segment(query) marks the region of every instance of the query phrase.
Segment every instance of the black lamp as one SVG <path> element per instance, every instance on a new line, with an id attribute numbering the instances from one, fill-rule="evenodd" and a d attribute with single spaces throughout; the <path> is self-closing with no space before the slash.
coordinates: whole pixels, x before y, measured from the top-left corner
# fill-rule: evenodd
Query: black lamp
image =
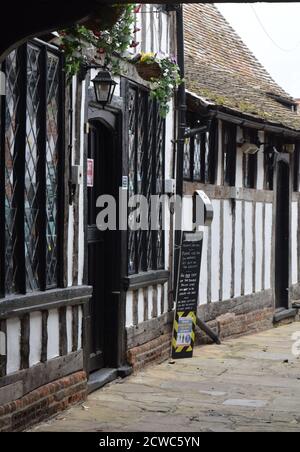
<path id="1" fill-rule="evenodd" d="M 113 80 L 108 70 L 102 69 L 92 81 L 94 85 L 95 94 L 97 103 L 98 103 L 104 107 L 108 104 L 111 103 L 117 83 Z"/>

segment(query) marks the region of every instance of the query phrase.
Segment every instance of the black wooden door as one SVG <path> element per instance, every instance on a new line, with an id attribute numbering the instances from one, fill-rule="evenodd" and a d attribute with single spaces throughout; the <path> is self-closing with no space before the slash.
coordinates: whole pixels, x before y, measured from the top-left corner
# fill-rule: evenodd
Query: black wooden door
<path id="1" fill-rule="evenodd" d="M 107 268 L 105 264 L 106 254 L 106 233 L 98 230 L 96 223 L 97 213 L 96 203 L 99 196 L 105 193 L 106 189 L 105 172 L 105 150 L 108 144 L 108 130 L 100 123 L 90 125 L 88 158 L 94 160 L 94 183 L 93 187 L 88 187 L 88 263 L 89 285 L 93 286 L 93 296 L 90 302 L 90 372 L 98 370 L 106 366 L 105 357 L 105 339 L 106 305 L 109 294 Z"/>
<path id="2" fill-rule="evenodd" d="M 290 168 L 288 162 L 283 160 L 277 161 L 277 176 L 276 199 L 276 226 L 275 259 L 275 301 L 277 309 L 283 308 L 288 310 L 289 304 L 289 245 L 290 223 L 289 215 L 290 209 Z"/>

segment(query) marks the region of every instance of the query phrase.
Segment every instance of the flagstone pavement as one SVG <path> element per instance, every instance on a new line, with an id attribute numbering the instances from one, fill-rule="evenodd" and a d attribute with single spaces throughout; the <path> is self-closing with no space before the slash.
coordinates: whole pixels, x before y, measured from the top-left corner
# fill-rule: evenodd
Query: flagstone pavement
<path id="1" fill-rule="evenodd" d="M 119 380 L 90 395 L 86 403 L 71 409 L 55 418 L 32 429 L 39 432 L 180 432 L 283 431 L 287 432 L 300 431 L 300 358 L 292 354 L 292 347 L 300 352 L 300 348 L 291 337 L 299 332 L 300 337 L 300 323 L 295 323 L 258 334 L 226 341 L 221 346 L 213 345 L 196 348 L 193 359 L 165 363 L 149 367 L 144 371 L 123 380 Z"/>

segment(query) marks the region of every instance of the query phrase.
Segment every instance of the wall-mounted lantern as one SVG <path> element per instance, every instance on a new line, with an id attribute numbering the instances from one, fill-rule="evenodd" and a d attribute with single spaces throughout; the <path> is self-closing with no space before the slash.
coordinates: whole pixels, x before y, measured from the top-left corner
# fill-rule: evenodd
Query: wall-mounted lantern
<path id="1" fill-rule="evenodd" d="M 97 75 L 92 81 L 94 85 L 95 94 L 97 103 L 99 103 L 103 108 L 107 105 L 111 103 L 115 90 L 117 83 L 113 80 L 109 71 L 103 68 L 103 69 L 99 71 Z"/>

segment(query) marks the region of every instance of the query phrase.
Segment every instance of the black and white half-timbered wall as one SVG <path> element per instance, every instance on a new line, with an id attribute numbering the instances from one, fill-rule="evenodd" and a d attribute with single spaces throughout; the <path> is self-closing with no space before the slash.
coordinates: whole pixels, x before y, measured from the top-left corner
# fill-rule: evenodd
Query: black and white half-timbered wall
<path id="1" fill-rule="evenodd" d="M 103 194 L 113 196 L 118 202 L 123 195 L 164 195 L 166 182 L 175 179 L 176 153 L 179 124 L 176 97 L 170 101 L 170 113 L 162 120 L 156 102 L 150 95 L 150 85 L 139 77 L 134 66 L 122 60 L 122 75 L 115 78 L 117 86 L 112 102 L 103 109 L 97 102 L 91 80 L 98 74 L 95 70 L 88 71 L 85 79 L 75 76 L 69 84 L 65 79 L 64 56 L 52 39 L 54 34 L 24 43 L 7 54 L 1 68 L 0 91 L 1 95 L 0 134 L 0 431 L 20 430 L 85 399 L 87 393 L 118 377 L 122 377 L 152 361 L 170 357 L 174 301 L 174 217 L 168 208 L 160 210 L 157 229 L 140 231 L 112 230 L 102 232 L 97 228 L 98 198 Z M 213 201 L 214 219 L 211 229 L 205 231 L 198 314 L 224 337 L 269 327 L 273 321 L 296 315 L 292 303 L 300 297 L 300 181 L 300 123 L 294 102 L 271 78 L 211 4 L 184 5 L 186 77 L 188 106 L 187 119 L 189 128 L 203 130 L 186 141 L 183 166 L 184 194 L 189 195 L 202 188 Z M 158 5 L 143 5 L 137 18 L 136 40 L 141 46 L 131 50 L 176 55 L 176 12 Z M 184 211 L 184 228 L 192 222 L 192 208 Z M 92 160 L 94 169 L 93 183 L 90 174 Z"/>
<path id="2" fill-rule="evenodd" d="M 212 200 L 214 208 L 214 218 L 211 229 L 205 231 L 204 250 L 200 282 L 199 315 L 217 329 L 222 338 L 273 326 L 273 322 L 296 316 L 297 311 L 292 308 L 299 296 L 299 160 L 300 118 L 297 112 L 295 101 L 279 87 L 241 41 L 218 11 L 214 5 L 184 5 L 186 77 L 187 83 L 188 111 L 187 122 L 191 129 L 207 126 L 204 132 L 194 136 L 186 143 L 184 161 L 184 193 L 191 196 L 196 189 L 203 189 Z"/>
<path id="3" fill-rule="evenodd" d="M 5 97 L 1 97 L 0 198 L 0 431 L 19 430 L 85 399 L 88 392 L 151 361 L 169 357 L 173 306 L 171 278 L 174 235 L 170 227 L 163 231 L 163 222 L 171 224 L 170 214 L 160 211 L 158 228 L 154 231 L 99 231 L 96 222 L 98 213 L 97 200 L 100 195 L 112 195 L 118 201 L 122 187 L 127 189 L 128 196 L 144 194 L 149 201 L 151 195 L 164 194 L 165 180 L 174 177 L 175 100 L 170 101 L 170 112 L 165 120 L 160 116 L 157 102 L 150 97 L 150 85 L 139 77 L 134 66 L 123 62 L 123 75 L 116 78 L 117 85 L 112 103 L 103 109 L 96 101 L 92 81 L 98 71 L 91 69 L 85 77 L 73 77 L 71 83 L 66 79 L 64 55 L 56 44 L 55 34 L 46 38 L 32 39 L 9 53 L 1 68 L 5 76 Z M 137 17 L 137 40 L 141 45 L 132 51 L 158 52 L 170 55 L 176 53 L 175 30 L 175 13 L 154 5 L 144 5 Z M 94 182 L 87 184 L 88 159 L 94 161 Z"/>

